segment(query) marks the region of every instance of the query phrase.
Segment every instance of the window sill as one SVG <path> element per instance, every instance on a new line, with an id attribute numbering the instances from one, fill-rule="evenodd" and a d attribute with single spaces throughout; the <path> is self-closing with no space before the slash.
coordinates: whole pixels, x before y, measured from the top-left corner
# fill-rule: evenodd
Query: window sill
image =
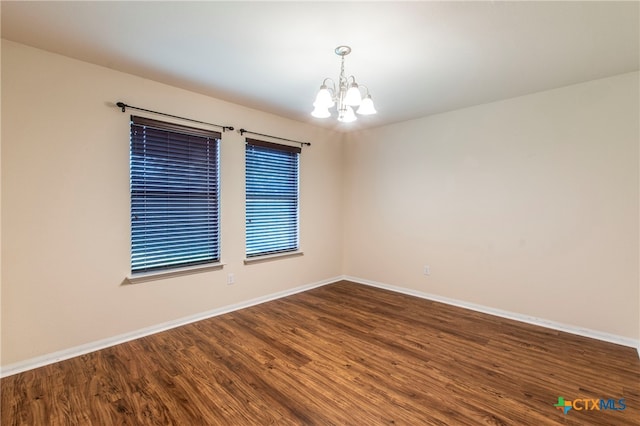
<path id="1" fill-rule="evenodd" d="M 295 257 L 304 255 L 304 252 L 300 251 L 296 251 L 294 252 L 289 252 L 273 254 L 248 258 L 244 259 L 244 264 L 246 265 L 271 261 L 289 257 Z"/>
<path id="2" fill-rule="evenodd" d="M 126 277 L 124 283 L 127 284 L 135 284 L 143 282 L 159 280 L 180 276 L 198 273 L 213 270 L 222 269 L 225 264 L 220 262 L 211 263 L 195 266 L 171 269 L 153 272 L 132 274 Z"/>

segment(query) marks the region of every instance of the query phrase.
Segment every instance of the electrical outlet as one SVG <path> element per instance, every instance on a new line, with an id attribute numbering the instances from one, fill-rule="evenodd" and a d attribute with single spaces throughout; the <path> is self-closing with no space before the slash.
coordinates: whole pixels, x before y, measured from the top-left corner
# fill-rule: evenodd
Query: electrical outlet
<path id="1" fill-rule="evenodd" d="M 427 264 L 426 266 L 425 264 L 423 272 L 425 276 L 426 275 L 429 276 L 430 274 L 430 268 Z"/>
<path id="2" fill-rule="evenodd" d="M 235 277 L 233 273 L 229 273 L 227 277 L 227 284 L 230 285 L 234 284 L 235 282 Z"/>

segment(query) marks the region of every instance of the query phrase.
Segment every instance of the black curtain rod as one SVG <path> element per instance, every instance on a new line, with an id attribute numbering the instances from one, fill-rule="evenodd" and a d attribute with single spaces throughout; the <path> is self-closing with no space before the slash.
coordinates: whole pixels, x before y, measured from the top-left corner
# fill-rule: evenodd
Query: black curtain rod
<path id="1" fill-rule="evenodd" d="M 300 144 L 302 146 L 311 146 L 311 143 L 307 142 L 304 142 L 278 137 L 255 132 L 249 131 L 243 128 L 239 129 L 239 131 L 242 136 L 245 133 L 262 136 L 275 139 L 291 142 Z"/>
<path id="2" fill-rule="evenodd" d="M 160 115 L 179 119 L 206 125 L 222 128 L 223 132 L 227 130 L 233 131 L 235 127 L 231 126 L 226 126 L 205 122 L 188 118 L 178 116 L 160 112 L 155 111 L 128 105 L 122 102 L 117 102 L 116 105 L 121 108 L 122 112 L 126 112 L 126 108 L 130 108 L 133 109 L 152 113 Z"/>

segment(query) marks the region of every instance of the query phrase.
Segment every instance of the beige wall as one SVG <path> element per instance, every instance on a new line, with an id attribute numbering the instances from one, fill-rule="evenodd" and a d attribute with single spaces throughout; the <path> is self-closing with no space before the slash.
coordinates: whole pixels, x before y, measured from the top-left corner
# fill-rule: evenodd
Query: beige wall
<path id="1" fill-rule="evenodd" d="M 638 76 L 637 72 L 433 116 L 349 135 L 345 162 L 345 274 L 390 285 L 634 339 L 639 338 L 638 159 L 639 130 Z M 431 266 L 431 276 L 423 276 L 423 265 Z"/>
<path id="2" fill-rule="evenodd" d="M 342 268 L 341 235 L 342 146 L 339 134 L 107 69 L 3 40 L 2 51 L 2 366 L 229 305 L 339 276 Z M 224 132 L 221 147 L 221 194 L 222 260 L 227 265 L 221 270 L 132 285 L 121 285 L 129 270 L 129 209 L 128 120 L 131 110 L 124 114 L 110 104 L 120 100 L 134 105 L 216 123 L 227 124 L 288 138 L 312 141 L 312 146 L 304 149 L 301 158 L 301 245 L 305 256 L 244 266 L 244 139 L 236 132 Z M 226 285 L 226 274 L 235 273 L 236 285 Z"/>

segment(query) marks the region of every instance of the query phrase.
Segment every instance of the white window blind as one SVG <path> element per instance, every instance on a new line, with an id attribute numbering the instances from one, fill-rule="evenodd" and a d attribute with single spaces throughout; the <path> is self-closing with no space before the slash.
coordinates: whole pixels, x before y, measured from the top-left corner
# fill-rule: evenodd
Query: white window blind
<path id="1" fill-rule="evenodd" d="M 131 273 L 153 271 L 219 261 L 219 175 L 218 152 L 221 133 L 132 116 L 130 143 L 131 240 Z"/>
<path id="2" fill-rule="evenodd" d="M 300 148 L 261 141 L 253 139 L 246 139 L 246 257 L 250 257 L 295 251 L 299 249 L 298 216 L 298 168 Z"/>

